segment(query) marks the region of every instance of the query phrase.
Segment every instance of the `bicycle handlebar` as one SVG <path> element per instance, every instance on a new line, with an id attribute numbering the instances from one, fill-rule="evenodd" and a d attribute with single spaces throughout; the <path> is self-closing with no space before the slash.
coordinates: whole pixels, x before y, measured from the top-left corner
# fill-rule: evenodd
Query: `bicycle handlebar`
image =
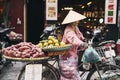
<path id="1" fill-rule="evenodd" d="M 15 29 L 15 27 L 10 27 L 12 28 L 2 28 L 0 31 L 0 33 L 3 33 L 10 30 Z"/>
<path id="2" fill-rule="evenodd" d="M 42 38 L 46 36 L 49 35 L 53 32 L 59 28 L 60 27 L 56 27 L 52 29 L 50 29 L 52 28 L 48 29 L 45 28 L 42 35 L 39 37 Z"/>

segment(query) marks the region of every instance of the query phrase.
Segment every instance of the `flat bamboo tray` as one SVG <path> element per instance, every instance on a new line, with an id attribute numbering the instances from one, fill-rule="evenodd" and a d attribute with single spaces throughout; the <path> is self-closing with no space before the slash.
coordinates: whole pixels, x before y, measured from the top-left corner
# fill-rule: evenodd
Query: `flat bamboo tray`
<path id="1" fill-rule="evenodd" d="M 50 57 L 45 56 L 47 57 L 34 58 L 16 58 L 3 55 L 3 57 L 9 60 L 16 61 L 36 61 L 45 60 L 49 58 Z"/>
<path id="2" fill-rule="evenodd" d="M 42 48 L 42 50 L 46 52 L 46 51 L 49 52 L 50 52 L 63 51 L 70 49 L 72 46 L 71 44 L 67 44 L 69 45 L 62 46 L 58 46 L 46 47 Z"/>
<path id="3" fill-rule="evenodd" d="M 42 49 L 45 54 L 45 55 L 50 56 L 55 56 L 62 55 L 67 53 L 67 49 L 68 50 L 73 46 L 70 44 L 68 44 L 64 46 L 58 46 L 46 47 L 42 48 Z"/>

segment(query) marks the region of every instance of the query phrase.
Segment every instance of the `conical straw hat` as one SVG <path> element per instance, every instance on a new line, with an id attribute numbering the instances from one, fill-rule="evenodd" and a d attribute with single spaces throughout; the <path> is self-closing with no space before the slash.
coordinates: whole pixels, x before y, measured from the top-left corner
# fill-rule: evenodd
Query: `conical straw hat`
<path id="1" fill-rule="evenodd" d="M 72 10 L 71 9 L 63 21 L 62 24 L 66 24 L 77 21 L 87 18 L 83 15 L 81 15 L 81 14 L 76 12 Z"/>

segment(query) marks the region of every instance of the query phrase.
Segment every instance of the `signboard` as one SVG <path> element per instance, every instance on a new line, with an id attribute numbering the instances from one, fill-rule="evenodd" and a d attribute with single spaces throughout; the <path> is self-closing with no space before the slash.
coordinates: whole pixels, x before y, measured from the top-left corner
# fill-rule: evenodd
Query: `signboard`
<path id="1" fill-rule="evenodd" d="M 120 30 L 120 0 L 119 0 L 118 11 L 118 22 L 119 32 Z"/>
<path id="2" fill-rule="evenodd" d="M 41 80 L 42 78 L 42 64 L 30 64 L 26 66 L 25 73 L 25 80 Z"/>
<path id="3" fill-rule="evenodd" d="M 117 8 L 117 0 L 106 0 L 105 5 L 105 24 L 116 24 L 116 20 Z"/>
<path id="4" fill-rule="evenodd" d="M 57 8 L 58 10 L 57 5 L 57 0 L 46 0 L 46 20 L 57 20 Z"/>

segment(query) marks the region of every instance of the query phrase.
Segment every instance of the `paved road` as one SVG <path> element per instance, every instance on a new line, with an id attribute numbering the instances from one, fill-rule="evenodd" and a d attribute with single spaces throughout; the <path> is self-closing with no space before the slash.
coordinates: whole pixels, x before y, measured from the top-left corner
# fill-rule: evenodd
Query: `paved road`
<path id="1" fill-rule="evenodd" d="M 3 69 L 1 70 L 1 73 L 0 73 L 0 80 L 17 80 L 17 77 L 23 65 L 25 64 L 21 62 L 13 62 L 13 66 L 12 65 L 9 65 L 3 68 Z M 84 75 L 84 77 L 81 78 L 81 80 L 86 80 L 86 76 L 87 76 L 87 74 Z M 0 66 L 1 67 L 1 66 Z M 1 68 L 0 69 L 1 69 Z M 81 73 L 81 72 L 80 72 Z"/>
<path id="2" fill-rule="evenodd" d="M 2 69 L 0 75 L 0 80 L 18 80 L 16 78 L 21 69 L 24 64 L 20 62 L 15 62 L 17 63 L 13 62 L 13 66 L 11 65 L 9 65 L 3 68 L 0 69 Z M 0 67 L 2 67 L 1 65 Z"/>

